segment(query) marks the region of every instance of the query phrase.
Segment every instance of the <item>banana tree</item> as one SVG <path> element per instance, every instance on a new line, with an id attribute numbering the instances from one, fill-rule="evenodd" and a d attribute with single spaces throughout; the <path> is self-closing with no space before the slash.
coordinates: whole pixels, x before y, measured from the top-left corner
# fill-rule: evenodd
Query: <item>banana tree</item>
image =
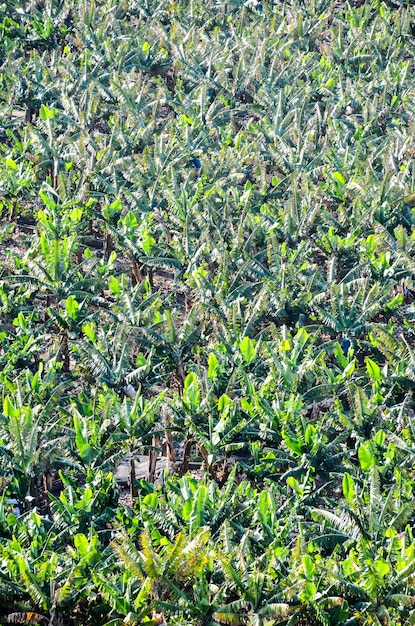
<path id="1" fill-rule="evenodd" d="M 5 395 L 3 402 L 3 412 L 1 418 L 2 444 L 3 453 L 2 466 L 3 471 L 10 479 L 9 489 L 13 496 L 18 498 L 21 509 L 32 508 L 32 503 L 41 504 L 42 497 L 39 489 L 43 489 L 46 499 L 51 486 L 51 469 L 58 461 L 64 463 L 65 449 L 67 438 L 64 432 L 64 426 L 63 417 L 58 408 L 59 398 L 65 387 L 65 383 L 61 383 L 60 388 L 56 388 L 50 398 L 44 405 L 40 404 L 31 405 L 24 397 L 21 389 L 17 388 L 17 396 Z"/>
<path id="2" fill-rule="evenodd" d="M 368 462 L 370 452 L 364 445 L 359 451 L 359 458 L 365 475 L 364 480 L 367 489 L 361 490 L 357 482 L 348 472 L 344 474 L 342 485 L 345 502 L 338 513 L 322 509 L 313 509 L 312 516 L 323 524 L 330 533 L 335 529 L 343 538 L 347 547 L 347 556 L 339 561 L 339 569 L 334 588 L 341 588 L 355 618 L 365 624 L 391 622 L 398 618 L 399 611 L 398 606 L 406 607 L 404 613 L 408 619 L 413 619 L 415 603 L 410 582 L 415 566 L 413 539 L 407 524 L 414 512 L 414 501 L 407 498 L 394 499 L 394 487 L 383 489 L 377 467 Z"/>
<path id="3" fill-rule="evenodd" d="M 111 545 L 121 569 L 129 580 L 132 587 L 136 592 L 134 605 L 134 612 L 142 611 L 144 603 L 166 613 L 186 615 L 191 619 L 203 619 L 209 615 L 204 596 L 199 597 L 200 587 L 206 579 L 211 568 L 211 559 L 207 545 L 209 534 L 208 529 L 202 528 L 191 538 L 183 531 L 177 534 L 173 541 L 166 540 L 159 544 L 152 538 L 151 529 L 148 524 L 140 536 L 141 550 L 126 534 L 118 533 Z M 137 593 L 140 588 L 142 593 Z"/>

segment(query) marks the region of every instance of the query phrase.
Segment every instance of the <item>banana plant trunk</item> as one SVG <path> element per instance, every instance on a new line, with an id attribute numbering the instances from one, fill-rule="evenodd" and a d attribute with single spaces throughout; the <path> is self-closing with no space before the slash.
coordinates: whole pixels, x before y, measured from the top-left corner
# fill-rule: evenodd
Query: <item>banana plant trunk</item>
<path id="1" fill-rule="evenodd" d="M 152 440 L 152 448 L 149 453 L 149 460 L 148 473 L 146 478 L 147 482 L 154 483 L 156 469 L 157 459 L 159 455 L 159 436 L 154 436 Z"/>
<path id="2" fill-rule="evenodd" d="M 131 497 L 132 499 L 136 498 L 138 494 L 137 492 L 136 481 L 135 462 L 135 458 L 132 456 L 130 459 L 130 491 Z"/>

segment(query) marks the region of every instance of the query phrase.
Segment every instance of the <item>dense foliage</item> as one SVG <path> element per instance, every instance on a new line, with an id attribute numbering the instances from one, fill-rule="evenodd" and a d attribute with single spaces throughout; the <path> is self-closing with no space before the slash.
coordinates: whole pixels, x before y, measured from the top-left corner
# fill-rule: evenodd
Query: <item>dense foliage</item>
<path id="1" fill-rule="evenodd" d="M 415 625 L 415 424 L 414 401 L 415 375 L 415 259 L 415 6 L 403 1 L 256 0 L 10 0 L 0 5 L 0 389 L 0 623 L 118 625 L 333 625 Z M 130 458 L 130 499 L 116 481 L 117 466 Z M 151 456 L 147 479 L 137 476 L 134 459 Z M 155 470 L 155 457 L 161 449 L 168 458 L 168 469 Z"/>

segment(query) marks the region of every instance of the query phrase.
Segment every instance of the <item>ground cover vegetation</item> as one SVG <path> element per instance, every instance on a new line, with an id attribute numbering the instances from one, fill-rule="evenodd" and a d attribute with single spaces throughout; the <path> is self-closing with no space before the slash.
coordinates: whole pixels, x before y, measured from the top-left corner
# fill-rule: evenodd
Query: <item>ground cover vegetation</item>
<path id="1" fill-rule="evenodd" d="M 0 622 L 60 625 L 305 625 L 415 625 L 415 411 L 414 253 L 415 249 L 415 6 L 396 0 L 224 1 L 210 0 L 10 0 L 0 4 L 0 391 Z M 122 459 L 131 459 L 127 496 L 115 478 Z M 151 457 L 147 476 L 137 475 L 134 458 Z M 156 453 L 168 457 L 168 469 L 157 470 Z"/>

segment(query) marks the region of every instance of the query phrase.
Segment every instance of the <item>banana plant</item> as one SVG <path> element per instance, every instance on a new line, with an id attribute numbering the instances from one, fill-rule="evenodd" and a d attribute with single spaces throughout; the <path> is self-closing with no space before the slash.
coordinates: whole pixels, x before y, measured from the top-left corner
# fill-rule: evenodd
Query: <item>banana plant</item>
<path id="1" fill-rule="evenodd" d="M 130 489 L 132 497 L 137 496 L 137 490 L 135 468 L 135 458 L 137 454 L 149 452 L 149 463 L 148 480 L 152 477 L 152 461 L 155 456 L 157 446 L 164 426 L 166 439 L 172 446 L 170 457 L 174 454 L 173 441 L 167 423 L 162 424 L 158 414 L 165 412 L 164 394 L 161 393 L 147 401 L 141 394 L 136 394 L 132 403 L 126 398 L 121 406 L 117 406 L 117 428 L 119 432 L 118 440 L 120 449 L 130 458 Z"/>
<path id="2" fill-rule="evenodd" d="M 58 529 L 54 524 L 44 519 L 34 510 L 14 520 L 17 535 L 1 545 L 0 554 L 4 566 L 1 576 L 2 589 L 7 591 L 10 597 L 18 601 L 21 612 L 13 615 L 20 622 L 26 623 L 34 618 L 41 623 L 45 619 L 54 624 L 76 612 L 76 607 L 86 599 L 91 591 L 90 571 L 96 566 L 101 553 L 101 547 L 97 534 L 92 531 L 87 535 L 79 533 L 74 536 L 70 546 L 61 544 Z M 2 599 L 1 604 L 6 608 Z"/>
<path id="3" fill-rule="evenodd" d="M 305 328 L 300 328 L 293 337 L 287 328 L 283 328 L 280 339 L 276 342 L 264 342 L 265 347 L 270 359 L 270 365 L 273 377 L 278 381 L 280 386 L 285 388 L 293 392 L 300 388 L 304 390 L 312 386 L 316 379 L 317 373 L 318 354 L 314 347 L 314 339 Z"/>
<path id="4" fill-rule="evenodd" d="M 56 462 L 64 462 L 66 438 L 62 416 L 57 406 L 66 384 L 61 383 L 60 388 L 56 388 L 50 398 L 43 404 L 30 404 L 25 398 L 19 385 L 14 389 L 16 396 L 4 395 L 1 423 L 3 457 L 2 462 L 3 470 L 10 478 L 9 488 L 14 497 L 18 498 L 21 509 L 31 508 L 32 502 L 39 504 L 41 499 L 39 487 L 41 482 L 46 498 L 50 487 L 50 471 Z M 36 382 L 32 380 L 34 387 Z"/>
<path id="5" fill-rule="evenodd" d="M 80 299 L 91 298 L 94 294 L 98 294 L 102 284 L 98 277 L 84 278 L 80 267 L 73 261 L 78 243 L 76 232 L 80 225 L 83 213 L 82 209 L 66 204 L 60 205 L 56 195 L 43 190 L 40 195 L 48 210 L 40 210 L 37 215 L 38 225 L 38 240 L 32 253 L 28 255 L 26 272 L 15 277 L 16 281 L 28 283 L 38 292 L 46 292 L 46 306 L 51 302 L 58 302 L 72 295 Z M 83 262 L 84 264 L 89 260 L 85 258 Z"/>
<path id="6" fill-rule="evenodd" d="M 372 327 L 372 323 L 378 314 L 385 311 L 392 300 L 389 290 L 378 283 L 369 286 L 367 280 L 360 280 L 356 282 L 342 283 L 332 288 L 332 294 L 323 293 L 315 296 L 310 303 L 310 307 L 316 317 L 323 325 L 324 331 L 330 334 L 340 336 L 342 332 L 349 337 L 357 339 L 368 334 Z"/>
<path id="7" fill-rule="evenodd" d="M 177 387 L 180 393 L 182 393 L 186 374 L 185 369 L 190 358 L 194 347 L 201 336 L 205 325 L 205 321 L 202 307 L 198 305 L 194 305 L 180 324 L 175 320 L 171 310 L 167 307 L 161 320 L 162 324 L 160 331 L 160 340 L 155 350 L 155 356 L 159 362 L 165 379 L 170 379 L 172 385 Z"/>
<path id="8" fill-rule="evenodd" d="M 240 547 L 230 553 L 219 555 L 219 561 L 225 577 L 225 589 L 229 589 L 229 595 L 239 598 L 217 606 L 213 617 L 220 623 L 242 623 L 246 621 L 259 626 L 268 626 L 274 623 L 281 623 L 289 617 L 292 611 L 288 603 L 279 601 L 279 594 L 275 587 L 268 584 L 272 569 L 273 571 L 271 553 L 268 549 L 261 557 L 256 557 L 251 553 L 249 536 L 247 533 L 242 539 Z M 275 572 L 271 575 L 275 579 Z"/>
<path id="9" fill-rule="evenodd" d="M 412 538 L 407 525 L 413 514 L 414 506 L 412 499 L 403 498 L 395 501 L 393 488 L 382 489 L 379 472 L 372 463 L 370 468 L 366 463 L 367 450 L 358 455 L 363 462 L 363 470 L 366 474 L 364 483 L 368 490 L 362 490 L 356 480 L 348 473 L 344 474 L 342 484 L 343 494 L 346 501 L 338 514 L 318 508 L 312 511 L 313 517 L 327 525 L 329 532 L 335 529 L 342 534 L 347 547 L 347 555 L 341 562 L 337 585 L 345 590 L 344 595 L 353 611 L 355 616 L 379 621 L 397 619 L 396 607 L 398 597 L 408 607 L 407 618 L 413 613 L 414 600 L 411 593 L 410 578 L 415 567 L 413 556 Z M 368 500 L 363 506 L 366 492 Z"/>
<path id="10" fill-rule="evenodd" d="M 173 256 L 166 256 L 166 252 L 163 247 L 158 245 L 157 241 L 153 235 L 154 231 L 153 218 L 153 214 L 142 215 L 138 218 L 136 212 L 130 211 L 120 219 L 116 216 L 116 226 L 109 224 L 109 230 L 121 249 L 128 251 L 128 255 L 131 263 L 131 281 L 133 286 L 142 283 L 144 278 L 148 273 L 148 279 L 151 285 L 153 285 L 153 272 L 154 268 L 176 268 L 175 271 L 179 271 L 181 267 L 179 260 Z"/>
<path id="11" fill-rule="evenodd" d="M 50 494 L 50 516 L 59 532 L 60 539 L 67 544 L 72 542 L 77 533 L 87 534 L 90 530 L 99 533 L 102 543 L 106 545 L 112 536 L 111 527 L 115 519 L 120 495 L 117 488 L 114 474 L 97 469 L 90 469 L 85 472 L 80 483 L 80 472 L 74 472 L 69 465 L 63 470 L 59 470 L 58 474 L 61 484 L 58 495 Z"/>
<path id="12" fill-rule="evenodd" d="M 188 434 L 197 445 L 205 463 L 208 471 L 215 475 L 214 465 L 222 456 L 222 462 L 226 467 L 226 458 L 233 451 L 241 450 L 246 445 L 243 436 L 241 441 L 240 436 L 249 424 L 249 420 L 242 417 L 232 400 L 225 394 L 218 399 L 217 407 L 218 415 L 216 420 L 210 409 L 206 424 L 198 425 L 193 415 L 185 419 L 185 424 Z M 197 389 L 194 375 L 190 374 L 185 379 L 183 395 L 184 401 L 189 409 L 197 411 L 198 407 Z"/>
<path id="13" fill-rule="evenodd" d="M 53 342 L 57 342 L 56 360 L 62 361 L 64 371 L 70 371 L 70 338 L 79 331 L 82 321 L 86 316 L 95 312 L 88 307 L 95 298 L 97 304 L 104 281 L 97 275 L 91 278 L 83 278 L 81 267 L 74 263 L 74 256 L 77 245 L 77 235 L 76 231 L 82 217 L 82 210 L 77 208 L 67 211 L 67 207 L 61 207 L 45 192 L 41 192 L 42 197 L 47 204 L 49 211 L 38 211 L 39 247 L 35 254 L 29 254 L 18 274 L 13 277 L 13 282 L 26 284 L 33 308 L 41 301 L 44 305 L 44 319 L 38 321 L 45 323 L 35 325 L 35 334 L 42 334 L 51 344 L 54 333 L 47 332 L 54 323 L 59 329 Z M 84 258 L 83 263 L 89 263 L 88 259 Z M 59 214 L 62 210 L 64 217 Z M 49 350 L 53 350 L 52 344 Z"/>
<path id="14" fill-rule="evenodd" d="M 198 605 L 195 590 L 199 582 L 205 580 L 211 567 L 211 561 L 209 551 L 206 546 L 209 536 L 209 530 L 203 527 L 191 538 L 187 537 L 184 531 L 177 534 L 173 541 L 166 540 L 159 544 L 152 537 L 149 524 L 140 535 L 141 550 L 126 534 L 118 533 L 111 545 L 120 565 L 129 578 L 134 589 L 142 589 L 144 593 L 136 595 L 134 606 L 135 611 L 142 609 L 143 602 L 153 601 L 153 605 L 161 611 L 187 615 L 191 618 L 196 617 L 200 619 L 206 612 L 206 605 L 202 602 Z"/>

